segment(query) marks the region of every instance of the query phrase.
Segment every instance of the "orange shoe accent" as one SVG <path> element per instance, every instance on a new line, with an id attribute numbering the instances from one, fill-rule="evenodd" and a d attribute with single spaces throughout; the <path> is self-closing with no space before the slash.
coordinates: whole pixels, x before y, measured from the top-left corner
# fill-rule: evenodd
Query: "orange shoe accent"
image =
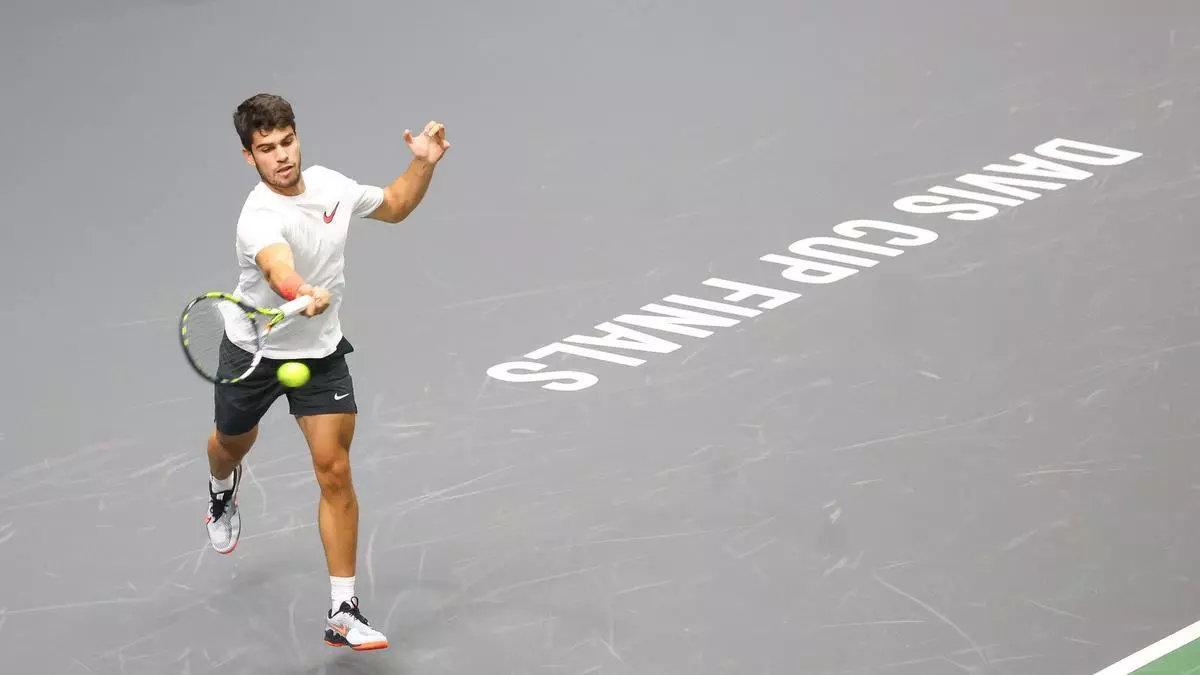
<path id="1" fill-rule="evenodd" d="M 370 642 L 355 646 L 352 645 L 352 649 L 356 651 L 365 651 L 382 649 L 386 649 L 390 644 L 386 641 L 377 641 L 375 642 Z"/>

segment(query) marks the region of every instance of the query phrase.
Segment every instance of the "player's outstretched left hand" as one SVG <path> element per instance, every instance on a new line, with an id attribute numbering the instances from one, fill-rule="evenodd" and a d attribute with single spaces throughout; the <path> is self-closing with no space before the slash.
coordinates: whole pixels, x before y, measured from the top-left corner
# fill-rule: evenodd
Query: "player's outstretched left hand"
<path id="1" fill-rule="evenodd" d="M 430 121 L 419 136 L 414 137 L 409 129 L 404 131 L 404 139 L 415 157 L 436 165 L 450 145 L 445 136 L 445 126 L 439 122 Z"/>

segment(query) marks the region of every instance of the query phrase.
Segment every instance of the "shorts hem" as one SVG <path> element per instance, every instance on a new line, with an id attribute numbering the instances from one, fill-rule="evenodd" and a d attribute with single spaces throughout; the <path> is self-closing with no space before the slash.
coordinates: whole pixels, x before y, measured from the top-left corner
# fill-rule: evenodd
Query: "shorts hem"
<path id="1" fill-rule="evenodd" d="M 240 430 L 230 430 L 230 425 L 221 423 L 223 421 L 214 420 L 214 425 L 217 432 L 226 436 L 235 436 L 244 434 L 250 432 L 258 425 L 259 421 L 255 421 L 255 423 L 248 428 Z"/>
<path id="2" fill-rule="evenodd" d="M 300 417 L 327 414 L 337 414 L 344 413 L 357 414 L 358 410 L 356 405 L 352 403 L 349 405 L 333 405 L 298 409 L 289 405 L 289 414 L 295 417 Z"/>

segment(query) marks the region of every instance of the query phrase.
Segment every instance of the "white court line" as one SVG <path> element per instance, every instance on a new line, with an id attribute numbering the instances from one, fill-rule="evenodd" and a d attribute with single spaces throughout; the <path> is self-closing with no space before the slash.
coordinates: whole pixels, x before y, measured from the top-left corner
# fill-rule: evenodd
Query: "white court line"
<path id="1" fill-rule="evenodd" d="M 1200 620 L 1155 643 L 1096 673 L 1096 675 L 1128 675 L 1139 669 L 1193 641 L 1200 638 Z"/>

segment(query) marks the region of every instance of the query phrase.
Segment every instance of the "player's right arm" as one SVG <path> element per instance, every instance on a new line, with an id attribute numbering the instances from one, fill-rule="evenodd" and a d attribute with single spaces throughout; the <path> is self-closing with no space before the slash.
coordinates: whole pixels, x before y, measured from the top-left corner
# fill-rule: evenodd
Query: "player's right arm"
<path id="1" fill-rule="evenodd" d="M 324 312 L 329 307 L 330 293 L 326 288 L 309 285 L 295 270 L 293 254 L 288 244 L 280 242 L 268 245 L 262 248 L 255 257 L 255 261 L 271 288 L 284 299 L 290 301 L 301 295 L 312 296 L 313 302 L 301 313 L 310 317 Z"/>

